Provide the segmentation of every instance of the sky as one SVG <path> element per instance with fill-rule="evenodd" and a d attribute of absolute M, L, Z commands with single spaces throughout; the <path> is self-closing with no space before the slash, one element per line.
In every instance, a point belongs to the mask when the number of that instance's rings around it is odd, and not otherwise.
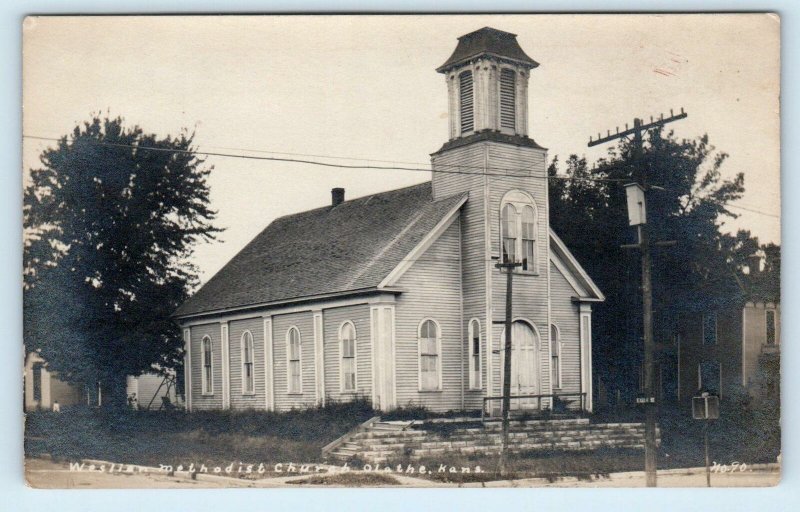
<path fill-rule="evenodd" d="M 722 230 L 750 229 L 762 242 L 780 242 L 779 19 L 765 14 L 708 15 L 362 16 L 30 17 L 23 23 L 23 133 L 30 136 L 58 138 L 100 111 L 162 136 L 193 129 L 198 150 L 343 163 L 427 167 L 429 156 L 447 140 L 447 98 L 444 77 L 434 71 L 453 52 L 459 36 L 487 25 L 517 34 L 521 47 L 541 65 L 531 72 L 529 99 L 529 135 L 561 160 L 574 153 L 593 161 L 605 155 L 606 147 L 587 148 L 588 137 L 642 118 L 684 108 L 689 118 L 669 125 L 681 139 L 707 134 L 714 147 L 731 155 L 721 168 L 725 178 L 744 172 L 746 193 L 738 204 L 739 219 L 726 221 Z M 427 172 L 336 169 L 302 164 L 209 156 L 206 163 L 215 166 L 209 178 L 211 204 L 218 212 L 217 225 L 226 229 L 217 242 L 199 246 L 192 258 L 205 282 L 276 217 L 329 204 L 331 187 L 345 187 L 348 199 L 430 180 Z M 23 175 L 38 164 L 38 155 L 53 142 L 23 139 Z"/>

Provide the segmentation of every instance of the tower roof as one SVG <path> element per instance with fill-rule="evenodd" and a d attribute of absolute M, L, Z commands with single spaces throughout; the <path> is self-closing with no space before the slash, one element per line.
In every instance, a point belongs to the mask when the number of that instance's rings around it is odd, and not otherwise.
<path fill-rule="evenodd" d="M 447 61 L 437 69 L 437 72 L 443 73 L 456 66 L 481 55 L 488 55 L 503 59 L 509 60 L 530 68 L 536 68 L 539 64 L 527 55 L 519 45 L 515 34 L 498 30 L 490 27 L 485 27 L 462 36 L 458 38 L 458 45 Z"/>

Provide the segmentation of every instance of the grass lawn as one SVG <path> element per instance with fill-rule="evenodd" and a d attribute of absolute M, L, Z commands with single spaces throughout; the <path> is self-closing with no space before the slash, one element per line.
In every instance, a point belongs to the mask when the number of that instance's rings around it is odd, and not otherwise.
<path fill-rule="evenodd" d="M 287 476 L 287 464 L 312 464 L 320 462 L 322 447 L 376 414 L 367 402 L 330 404 L 323 408 L 276 413 L 264 412 L 158 412 L 75 409 L 61 413 L 37 412 L 26 415 L 25 456 L 51 455 L 56 460 L 100 459 L 113 462 L 155 466 L 163 465 L 230 466 L 264 464 L 265 472 L 233 475 L 246 477 Z M 476 482 L 504 479 L 540 477 L 553 480 L 562 475 L 587 479 L 611 473 L 642 470 L 644 454 L 642 449 L 607 448 L 590 451 L 541 451 L 509 454 L 506 476 L 498 475 L 498 456 L 472 456 L 450 453 L 420 461 L 405 460 L 405 456 L 388 464 L 394 472 L 400 464 L 404 475 L 420 477 L 419 468 L 423 464 L 429 472 L 422 477 L 441 482 Z M 710 425 L 711 460 L 721 464 L 774 462 L 780 451 L 780 429 L 777 403 L 754 409 L 727 407 L 720 419 Z M 684 407 L 663 408 L 658 414 L 662 440 L 657 461 L 659 469 L 703 466 L 704 462 L 702 422 L 692 419 Z M 311 473 L 299 483 L 348 486 L 391 485 L 396 483 L 391 474 L 367 473 L 315 474 Z M 642 422 L 641 411 L 632 410 L 592 416 L 594 422 Z M 425 427 L 443 434 L 461 424 L 430 424 Z M 403 410 L 393 415 L 411 419 L 413 411 Z M 360 469 L 362 464 L 355 459 L 348 464 L 351 469 Z M 275 464 L 283 464 L 283 471 L 278 476 Z M 404 470 L 409 466 L 416 468 L 413 474 Z M 391 479 L 382 483 L 377 480 L 384 477 Z M 436 415 L 421 414 L 429 419 Z M 468 474 L 460 468 L 471 468 Z"/>
<path fill-rule="evenodd" d="M 212 465 L 264 464 L 270 473 L 276 463 L 311 463 L 319 461 L 322 447 L 374 415 L 374 411 L 364 401 L 345 404 L 332 404 L 323 408 L 276 413 L 259 411 L 245 412 L 219 412 L 147 411 L 88 409 L 74 409 L 60 413 L 37 412 L 26 415 L 25 438 L 25 456 L 50 455 L 56 460 L 96 459 L 149 466 L 201 464 Z"/>

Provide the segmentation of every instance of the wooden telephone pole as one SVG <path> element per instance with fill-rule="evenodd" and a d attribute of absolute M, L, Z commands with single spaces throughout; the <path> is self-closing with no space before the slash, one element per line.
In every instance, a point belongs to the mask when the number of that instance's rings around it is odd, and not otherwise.
<path fill-rule="evenodd" d="M 644 355 L 644 384 L 645 392 L 644 403 L 646 416 L 645 431 L 645 461 L 646 483 L 648 487 L 656 487 L 657 477 L 656 407 L 654 377 L 655 370 L 653 328 L 651 265 L 651 246 L 646 218 L 644 194 L 648 189 L 647 183 L 646 168 L 643 161 L 643 133 L 654 127 L 661 127 L 668 123 L 686 118 L 687 114 L 681 109 L 680 114 L 674 115 L 671 110 L 669 118 L 660 117 L 656 120 L 650 119 L 650 123 L 644 125 L 639 118 L 634 119 L 633 128 L 620 132 L 618 128 L 613 135 L 609 130 L 604 138 L 599 135 L 595 141 L 591 138 L 587 146 L 591 147 L 631 135 L 633 136 L 633 163 L 635 179 L 642 192 L 642 199 L 639 204 L 641 220 L 636 222 L 638 230 L 638 244 L 623 247 L 640 249 L 641 255 Z M 631 216 L 631 226 L 635 223 Z M 629 218 L 631 205 L 629 200 Z"/>
<path fill-rule="evenodd" d="M 506 462 L 509 439 L 509 420 L 511 385 L 512 329 L 513 316 L 512 299 L 512 285 L 514 269 L 522 266 L 522 262 L 498 262 L 495 267 L 501 270 L 505 269 L 507 277 L 505 322 L 505 333 L 503 371 L 502 412 L 502 444 L 500 460 L 500 474 L 505 476 L 506 470 Z"/>

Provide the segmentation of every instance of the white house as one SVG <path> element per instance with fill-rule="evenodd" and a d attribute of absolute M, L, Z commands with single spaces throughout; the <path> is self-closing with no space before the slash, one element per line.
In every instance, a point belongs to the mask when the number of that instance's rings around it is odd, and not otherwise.
<path fill-rule="evenodd" d="M 46 361 L 36 352 L 29 352 L 26 356 L 25 362 L 24 385 L 24 411 L 45 410 L 60 410 L 61 407 L 70 406 L 82 403 L 85 399 L 85 393 L 81 387 L 59 379 L 57 374 L 48 369 Z"/>
<path fill-rule="evenodd" d="M 174 313 L 183 330 L 186 346 L 186 397 L 188 409 L 254 409 L 283 410 L 364 396 L 382 411 L 411 404 L 439 411 L 482 408 L 484 399 L 501 395 L 503 322 L 505 316 L 506 276 L 495 267 L 496 259 L 521 262 L 513 281 L 513 316 L 512 395 L 545 395 L 513 402 L 515 408 L 548 407 L 554 395 L 562 395 L 576 407 L 592 408 L 592 304 L 605 298 L 557 235 L 549 229 L 547 151 L 528 136 L 528 79 L 538 64 L 521 49 L 514 34 L 485 28 L 460 37 L 455 51 L 437 71 L 444 75 L 449 99 L 449 140 L 432 155 L 432 180 L 418 185 L 345 201 L 343 189 L 333 189 L 331 205 L 276 219 Z"/>

